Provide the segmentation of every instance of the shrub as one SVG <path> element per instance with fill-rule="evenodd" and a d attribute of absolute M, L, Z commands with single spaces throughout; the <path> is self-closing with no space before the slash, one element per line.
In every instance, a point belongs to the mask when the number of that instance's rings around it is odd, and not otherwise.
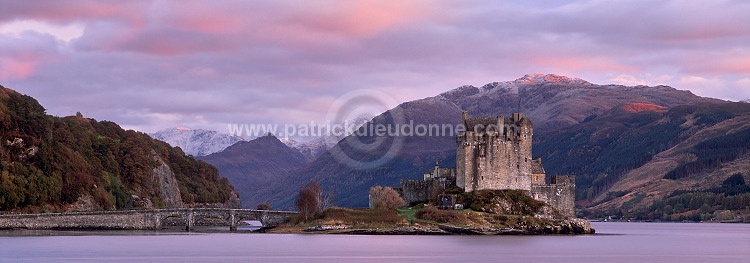
<path fill-rule="evenodd" d="M 404 206 L 404 200 L 393 188 L 389 187 L 376 186 L 371 188 L 369 192 L 372 204 L 372 208 L 383 210 L 390 210 L 399 208 Z"/>
<path fill-rule="evenodd" d="M 458 198 L 467 206 L 476 211 L 496 213 L 502 212 L 506 214 L 525 215 L 533 215 L 540 211 L 540 209 L 546 205 L 544 202 L 536 200 L 530 197 L 521 190 L 480 190 L 463 194 Z M 501 203 L 506 204 L 508 207 L 499 208 L 498 206 Z"/>
<path fill-rule="evenodd" d="M 272 210 L 272 206 L 270 204 L 266 203 L 262 203 L 257 206 L 257 210 Z"/>
<path fill-rule="evenodd" d="M 344 224 L 355 225 L 393 225 L 401 223 L 405 223 L 405 219 L 403 217 L 399 216 L 397 211 L 393 210 L 358 209 L 335 207 L 327 208 L 323 213 L 322 220 L 330 222 L 339 222 Z"/>
<path fill-rule="evenodd" d="M 453 212 L 448 210 L 439 210 L 434 207 L 427 207 L 415 213 L 415 217 L 419 219 L 427 220 L 436 222 L 441 223 L 448 223 L 456 225 L 462 225 L 468 223 L 468 219 L 466 214 Z"/>

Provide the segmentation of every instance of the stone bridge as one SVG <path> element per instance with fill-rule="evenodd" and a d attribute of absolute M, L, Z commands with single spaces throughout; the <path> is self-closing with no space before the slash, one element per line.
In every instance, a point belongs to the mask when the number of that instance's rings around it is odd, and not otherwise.
<path fill-rule="evenodd" d="M 131 210 L 115 211 L 77 212 L 28 214 L 14 214 L 0 215 L 0 229 L 22 228 L 27 229 L 108 229 L 141 230 L 151 229 L 156 230 L 163 228 L 164 221 L 168 218 L 179 218 L 183 220 L 187 231 L 194 229 L 195 223 L 199 220 L 206 218 L 225 220 L 226 225 L 230 227 L 230 231 L 235 231 L 239 222 L 245 220 L 259 220 L 263 226 L 268 226 L 282 223 L 298 212 L 240 209 L 208 208 L 181 208 L 176 209 Z"/>

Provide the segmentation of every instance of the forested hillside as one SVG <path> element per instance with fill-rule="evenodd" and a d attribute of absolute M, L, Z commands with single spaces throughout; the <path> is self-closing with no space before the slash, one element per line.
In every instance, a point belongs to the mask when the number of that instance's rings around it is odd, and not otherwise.
<path fill-rule="evenodd" d="M 176 203 L 170 200 L 171 206 L 176 206 L 183 202 L 189 205 L 196 203 L 224 203 L 232 196 L 233 191 L 227 180 L 218 176 L 217 169 L 207 163 L 188 157 L 178 148 L 173 148 L 163 142 L 152 139 L 146 134 L 130 130 L 124 130 L 115 123 L 84 118 L 80 115 L 61 118 L 47 115 L 44 108 L 33 98 L 0 86 L 0 210 L 55 211 L 70 209 L 71 204 L 89 199 L 95 209 L 120 209 L 126 207 L 132 195 L 150 199 L 155 207 L 165 207 L 170 198 L 181 197 Z M 180 191 L 164 191 L 164 181 L 175 180 Z"/>
<path fill-rule="evenodd" d="M 534 152 L 544 160 L 544 166 L 549 174 L 576 174 L 579 204 L 595 215 L 638 216 L 645 219 L 694 219 L 703 220 L 717 218 L 726 210 L 739 210 L 750 211 L 750 197 L 743 176 L 750 174 L 750 104 L 741 103 L 683 105 L 670 108 L 655 108 L 638 111 L 623 111 L 620 107 L 599 116 L 593 116 L 582 123 L 561 129 L 535 134 Z"/>

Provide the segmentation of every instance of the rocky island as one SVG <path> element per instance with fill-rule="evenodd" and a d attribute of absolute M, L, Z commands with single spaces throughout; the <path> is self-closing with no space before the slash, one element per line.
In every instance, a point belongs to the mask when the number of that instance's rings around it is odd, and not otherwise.
<path fill-rule="evenodd" d="M 301 213 L 288 222 L 274 227 L 260 229 L 259 232 L 270 233 L 348 234 L 387 235 L 534 235 L 557 234 L 594 234 L 595 232 L 587 220 L 562 216 L 547 204 L 532 199 L 520 191 L 514 190 L 481 191 L 480 196 L 474 195 L 473 207 L 479 211 L 470 208 L 458 210 L 442 210 L 432 206 L 421 204 L 416 207 L 397 209 L 347 208 L 334 207 L 326 209 L 315 218 L 305 222 Z M 488 197 L 486 204 L 481 204 L 481 198 Z"/>
<path fill-rule="evenodd" d="M 472 117 L 463 111 L 462 119 L 463 131 L 457 135 L 456 168 L 441 168 L 437 162 L 434 168 L 424 173 L 422 180 L 401 180 L 398 188 L 376 186 L 369 190 L 370 209 L 329 208 L 324 211 L 320 208 L 322 191 L 316 183 L 309 184 L 300 191 L 297 207 L 301 214 L 290 222 L 278 228 L 264 231 L 289 233 L 310 232 L 365 234 L 590 234 L 595 232 L 587 220 L 575 218 L 575 177 L 568 175 L 556 175 L 547 177 L 541 159 L 532 157 L 533 124 L 529 118 L 520 113 L 515 113 L 510 117 Z M 410 208 L 401 208 L 410 203 Z"/>

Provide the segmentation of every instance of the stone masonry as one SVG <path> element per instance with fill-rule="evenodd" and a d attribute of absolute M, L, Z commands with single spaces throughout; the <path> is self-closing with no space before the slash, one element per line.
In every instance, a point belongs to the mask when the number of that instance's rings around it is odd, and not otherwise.
<path fill-rule="evenodd" d="M 533 125 L 528 117 L 524 117 L 519 113 L 515 113 L 510 119 L 502 116 L 494 117 L 469 117 L 468 112 L 464 112 L 462 120 L 465 132 L 457 136 L 457 185 L 468 192 L 486 189 L 508 189 L 531 190 L 532 146 Z"/>
<path fill-rule="evenodd" d="M 231 230 L 236 230 L 238 222 L 242 220 L 259 220 L 264 226 L 280 224 L 298 212 L 239 209 L 203 208 L 184 208 L 182 209 L 163 209 L 141 210 L 82 212 L 27 214 L 16 214 L 0 215 L 0 229 L 11 229 L 15 228 L 30 229 L 95 229 L 156 230 L 163 228 L 162 222 L 169 217 L 179 217 L 185 221 L 186 230 L 190 231 L 193 227 L 195 222 L 203 218 L 217 218 L 224 219 Z"/>

